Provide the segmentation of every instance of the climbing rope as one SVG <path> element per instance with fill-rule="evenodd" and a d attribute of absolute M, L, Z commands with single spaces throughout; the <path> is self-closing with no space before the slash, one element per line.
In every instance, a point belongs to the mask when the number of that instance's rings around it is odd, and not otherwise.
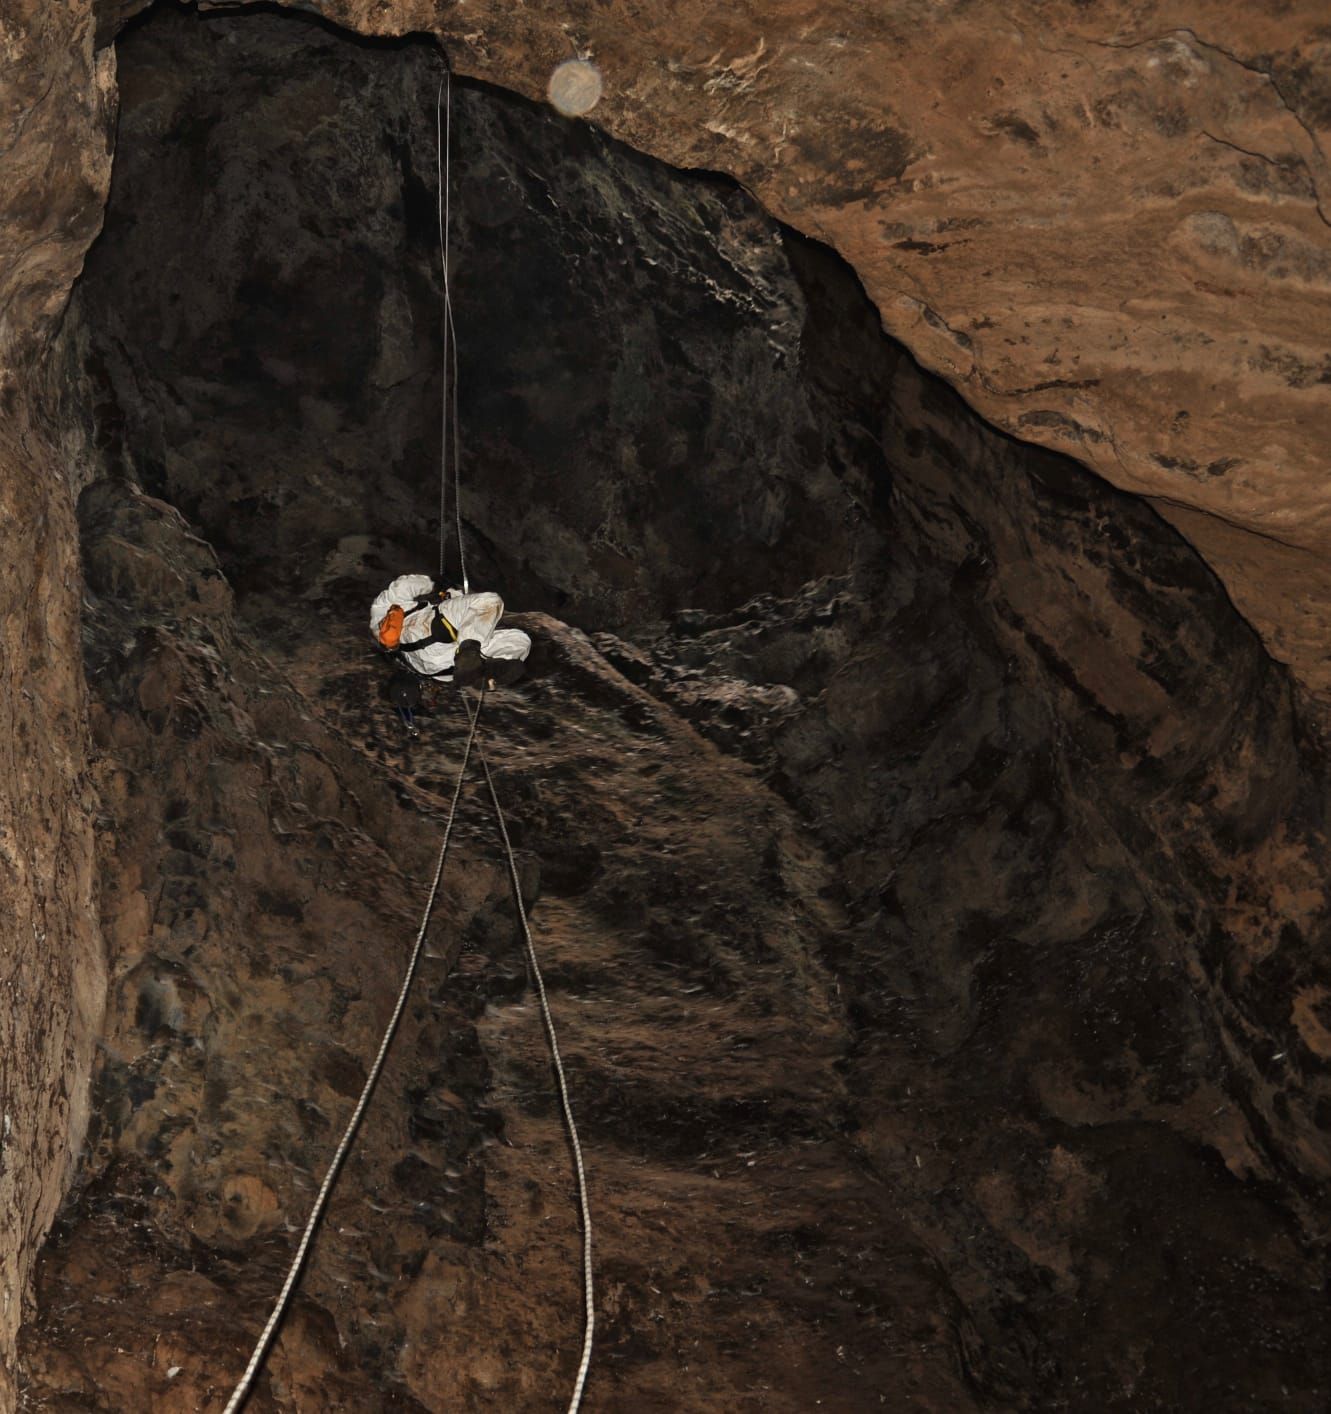
<path fill-rule="evenodd" d="M 455 783 L 444 834 L 431 886 L 397 1001 L 366 1083 L 317 1195 L 303 1234 L 272 1312 L 255 1346 L 249 1362 L 223 1413 L 233 1414 L 240 1409 L 288 1307 L 312 1240 L 323 1215 L 329 1196 L 339 1174 L 378 1079 L 401 1018 L 422 950 L 428 925 L 439 888 L 465 772 L 477 732 L 484 693 L 471 714 L 470 730 Z"/>
<path fill-rule="evenodd" d="M 506 852 L 510 876 L 528 958 L 537 990 L 548 1041 L 557 1078 L 563 1115 L 574 1160 L 583 1233 L 584 1340 L 574 1390 L 568 1408 L 568 1414 L 577 1414 L 591 1362 L 595 1322 L 592 1253 L 592 1223 L 583 1155 L 572 1109 L 554 1024 L 528 921 L 513 849 L 487 757 L 483 747 L 477 747 Z M 479 701 L 471 718 L 473 735 L 479 718 Z"/>
<path fill-rule="evenodd" d="M 401 1018 L 418 965 L 448 851 L 464 777 L 477 736 L 484 693 L 483 687 L 473 707 L 468 701 L 469 732 L 451 798 L 445 830 L 425 907 L 397 1000 L 363 1090 L 323 1180 L 275 1305 L 256 1343 L 248 1363 L 223 1412 L 233 1414 L 242 1407 L 287 1310 L 331 1194 L 378 1081 Z M 444 293 L 443 370 L 440 435 L 440 581 L 446 574 L 448 468 L 451 449 L 454 480 L 454 513 L 463 592 L 469 592 L 460 507 L 460 447 L 456 333 L 451 296 L 449 257 L 451 178 L 451 71 L 446 71 L 437 95 L 436 120 L 440 253 Z M 506 853 L 510 878 L 558 1084 L 562 1111 L 573 1155 L 583 1236 L 584 1339 L 568 1414 L 578 1414 L 590 1366 L 595 1326 L 591 1215 L 584 1161 L 553 1020 L 525 908 L 515 855 L 485 750 L 477 746 Z"/>
<path fill-rule="evenodd" d="M 458 351 L 450 281 L 452 70 L 446 70 L 436 97 L 436 139 L 440 254 L 444 305 L 444 383 L 441 404 L 440 503 L 440 580 L 446 575 L 447 501 L 447 476 L 451 437 L 456 533 L 463 592 L 469 592 L 460 506 L 460 422 L 458 414 Z M 483 746 L 478 749 L 505 848 L 515 901 L 523 932 L 528 960 L 536 984 L 545 1028 L 558 1083 L 562 1111 L 574 1159 L 583 1236 L 584 1336 L 580 1362 L 567 1414 L 575 1414 L 580 1406 L 591 1361 L 595 1326 L 591 1215 L 583 1155 L 573 1114 L 553 1020 L 528 921 L 515 858 L 504 815 Z M 476 734 L 483 694 L 473 710 L 468 703 L 470 726 L 468 749 Z M 452 380 L 450 405 L 450 351 Z"/>
<path fill-rule="evenodd" d="M 447 494 L 450 440 L 454 481 L 454 504 L 460 573 L 464 592 L 469 592 L 460 507 L 460 437 L 458 407 L 458 359 L 456 333 L 451 296 L 450 266 L 451 204 L 451 70 L 446 70 L 437 94 L 436 115 L 439 241 L 444 303 L 443 336 L 443 383 L 441 399 L 440 450 L 440 510 L 439 577 L 442 583 L 446 576 Z"/>
<path fill-rule="evenodd" d="M 444 834 L 424 910 L 397 1000 L 365 1085 L 321 1185 L 278 1298 L 254 1348 L 249 1361 L 226 1406 L 223 1414 L 235 1414 L 242 1406 L 287 1311 L 306 1258 L 334 1187 L 381 1073 L 402 1015 L 417 968 L 448 852 L 463 781 L 474 745 L 480 758 L 504 847 L 512 888 L 558 1084 L 562 1112 L 574 1161 L 582 1230 L 584 1335 L 579 1365 L 567 1414 L 578 1414 L 590 1367 L 595 1326 L 592 1250 L 593 1232 L 585 1165 L 553 1019 L 532 936 L 510 834 L 485 750 L 478 743 L 479 722 L 485 694 L 483 688 L 473 708 L 468 702 L 469 731 L 454 786 Z"/>

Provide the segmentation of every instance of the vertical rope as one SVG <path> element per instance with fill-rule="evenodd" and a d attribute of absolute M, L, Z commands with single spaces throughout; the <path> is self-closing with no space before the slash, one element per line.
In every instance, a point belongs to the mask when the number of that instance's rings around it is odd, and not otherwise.
<path fill-rule="evenodd" d="M 592 1254 L 592 1223 L 583 1155 L 572 1109 L 553 1019 L 526 912 L 514 853 L 484 747 L 478 743 L 477 748 L 505 848 L 511 881 L 529 962 L 536 985 L 545 1028 L 558 1083 L 561 1105 L 574 1160 L 583 1233 L 583 1254 L 584 1340 L 574 1389 L 568 1408 L 568 1414 L 576 1414 L 581 1402 L 591 1362 L 595 1328 L 594 1281 Z M 473 735 L 479 718 L 480 701 L 471 717 Z"/>
<path fill-rule="evenodd" d="M 399 1023 L 418 964 L 432 911 L 437 895 L 448 850 L 463 779 L 476 735 L 484 696 L 483 692 L 471 717 L 471 728 L 456 779 L 443 840 L 421 922 L 395 1007 L 368 1078 L 321 1186 L 283 1286 L 267 1323 L 257 1341 L 248 1364 L 223 1413 L 233 1414 L 241 1408 L 287 1309 L 328 1200 L 379 1077 Z"/>
<path fill-rule="evenodd" d="M 451 294 L 446 291 L 446 302 L 450 327 L 453 331 L 454 359 L 453 400 L 454 476 L 454 504 L 460 571 L 464 593 L 469 593 L 469 579 L 466 566 L 465 543 L 463 535 L 460 505 L 460 467 L 461 459 L 460 436 L 460 424 L 458 410 L 458 363 L 456 333 L 453 324 Z"/>
<path fill-rule="evenodd" d="M 439 576 L 442 582 L 446 575 L 447 485 L 451 432 L 455 523 L 461 581 L 464 592 L 469 592 L 460 504 L 460 424 L 458 403 L 459 365 L 456 329 L 451 296 L 450 245 L 451 231 L 451 70 L 446 70 L 438 91 L 436 116 L 439 240 L 444 302 L 443 339 L 443 386 L 441 399 L 440 510 Z"/>
<path fill-rule="evenodd" d="M 453 110 L 453 75 L 447 68 L 438 84 L 438 92 L 434 101 L 434 163 L 438 180 L 438 254 L 444 282 L 444 384 L 438 400 L 438 577 L 442 584 L 447 572 L 448 516 L 448 337 L 448 251 L 448 183 L 444 178 L 444 88 L 448 88 L 448 107 Z"/>
<path fill-rule="evenodd" d="M 470 728 L 451 799 L 445 831 L 422 918 L 399 993 L 370 1073 L 318 1192 L 278 1298 L 223 1413 L 234 1414 L 243 1406 L 289 1305 L 333 1189 L 379 1079 L 414 980 L 447 855 L 464 776 L 477 735 L 484 692 L 482 688 L 474 709 L 468 704 Z M 455 522 L 463 590 L 469 591 L 460 507 L 460 447 L 456 331 L 451 298 L 449 247 L 451 220 L 451 71 L 446 71 L 437 95 L 436 119 L 439 234 L 444 300 L 443 375 L 440 436 L 440 521 L 439 574 L 442 581 L 446 575 L 447 477 L 451 435 L 453 460 Z M 577 1414 L 590 1368 L 595 1326 L 591 1215 L 584 1161 L 552 1016 L 529 925 L 514 853 L 485 751 L 479 751 L 504 846 L 514 895 L 558 1082 L 561 1105 L 574 1159 L 583 1234 L 584 1341 L 568 1414 Z"/>

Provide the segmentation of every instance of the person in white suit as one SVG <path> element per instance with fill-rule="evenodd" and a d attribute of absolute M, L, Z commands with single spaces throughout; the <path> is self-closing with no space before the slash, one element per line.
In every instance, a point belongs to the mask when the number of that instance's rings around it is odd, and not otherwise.
<path fill-rule="evenodd" d="M 509 685 L 522 677 L 532 641 L 522 630 L 498 628 L 504 606 L 500 596 L 492 592 L 465 593 L 453 588 L 438 589 L 428 575 L 400 575 L 373 602 L 370 613 L 370 633 L 378 646 L 411 674 L 464 686 L 483 684 L 489 687 Z"/>

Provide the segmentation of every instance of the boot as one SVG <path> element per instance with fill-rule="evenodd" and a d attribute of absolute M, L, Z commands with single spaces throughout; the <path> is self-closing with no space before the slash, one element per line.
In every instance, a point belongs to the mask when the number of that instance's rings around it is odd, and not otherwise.
<path fill-rule="evenodd" d="M 485 675 L 486 663 L 482 656 L 479 641 L 474 639 L 466 639 L 458 644 L 455 654 L 453 670 L 453 681 L 455 686 L 462 687 L 478 685 Z"/>

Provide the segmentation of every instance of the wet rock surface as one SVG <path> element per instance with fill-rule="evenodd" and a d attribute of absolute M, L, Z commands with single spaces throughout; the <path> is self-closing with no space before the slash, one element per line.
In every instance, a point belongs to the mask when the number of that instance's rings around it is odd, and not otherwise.
<path fill-rule="evenodd" d="M 515 834 L 591 1165 L 603 1341 L 589 1398 L 595 1408 L 1235 1408 L 1322 1410 L 1330 1393 L 1322 1222 L 1330 1164 L 1323 756 L 1292 686 L 1190 548 L 1154 512 L 1068 461 L 998 434 L 892 343 L 844 265 L 766 222 L 741 193 L 667 176 L 588 133 L 464 89 L 457 109 L 466 178 L 456 233 L 469 455 L 464 506 L 474 576 L 501 584 L 537 643 L 530 683 L 486 703 L 485 739 Z M 299 21 L 157 17 L 124 43 L 120 187 L 59 349 L 67 395 L 87 398 L 96 476 L 79 509 L 89 598 L 82 621 L 102 811 L 98 845 L 111 984 L 94 1134 L 81 1186 L 45 1256 L 23 1368 L 31 1408 L 214 1408 L 243 1364 L 389 1011 L 465 735 L 459 702 L 436 692 L 416 743 L 399 736 L 362 631 L 363 606 L 388 574 L 434 560 L 433 62 L 426 50 L 347 45 Z M 486 799 L 472 782 L 416 1000 L 257 1400 L 257 1408 L 555 1408 L 576 1364 L 578 1283 L 568 1158 Z"/>

